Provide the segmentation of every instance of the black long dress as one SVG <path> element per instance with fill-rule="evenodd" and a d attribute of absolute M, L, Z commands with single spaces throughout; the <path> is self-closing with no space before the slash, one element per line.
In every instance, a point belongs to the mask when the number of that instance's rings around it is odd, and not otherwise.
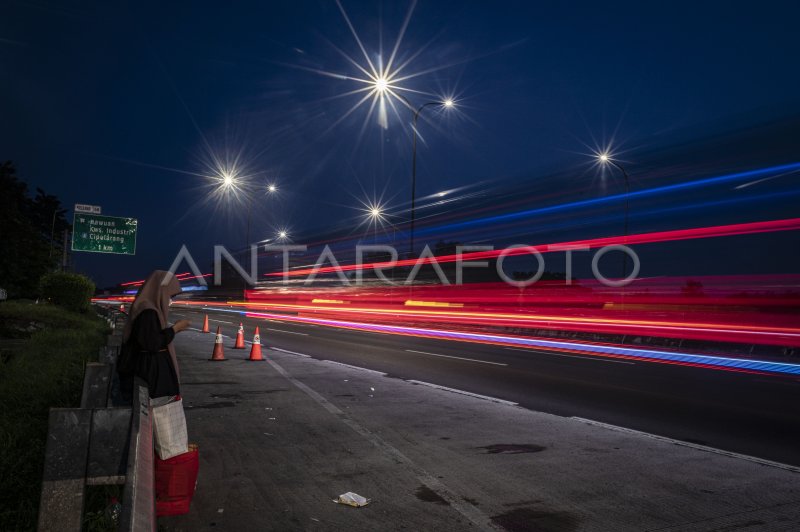
<path fill-rule="evenodd" d="M 162 329 L 160 323 L 157 312 L 153 310 L 144 310 L 138 315 L 133 324 L 127 346 L 133 359 L 133 374 L 147 382 L 150 397 L 154 398 L 179 395 L 180 391 L 177 374 L 167 347 L 174 339 L 175 333 L 172 327 Z M 132 393 L 132 379 L 129 387 Z"/>

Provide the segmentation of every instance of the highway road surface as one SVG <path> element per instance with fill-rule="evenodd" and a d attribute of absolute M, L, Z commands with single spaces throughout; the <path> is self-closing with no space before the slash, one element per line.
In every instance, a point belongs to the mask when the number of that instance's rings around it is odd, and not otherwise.
<path fill-rule="evenodd" d="M 700 445 L 793 465 L 800 466 L 800 377 L 771 376 L 641 361 L 624 360 L 537 349 L 527 349 L 367 332 L 249 317 L 223 310 L 185 308 L 175 304 L 171 319 L 189 318 L 195 328 L 201 327 L 204 314 L 208 313 L 212 332 L 219 326 L 227 337 L 234 337 L 240 321 L 244 324 L 246 340 L 251 340 L 256 325 L 260 327 L 262 345 L 386 373 L 390 376 L 429 383 L 517 404 L 531 410 L 569 417 L 578 417 Z M 226 339 L 227 357 L 242 357 L 247 355 L 230 349 L 232 342 Z"/>

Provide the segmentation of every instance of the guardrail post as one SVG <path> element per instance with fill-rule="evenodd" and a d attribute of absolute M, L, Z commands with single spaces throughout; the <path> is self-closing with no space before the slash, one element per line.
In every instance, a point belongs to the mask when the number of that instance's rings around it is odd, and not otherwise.
<path fill-rule="evenodd" d="M 107 406 L 109 391 L 111 380 L 111 366 L 105 364 L 93 363 L 87 363 L 85 368 L 84 381 L 81 403 L 81 408 L 103 408 Z"/>
<path fill-rule="evenodd" d="M 91 421 L 91 410 L 83 409 L 60 409 L 52 408 L 49 414 L 48 436 L 45 453 L 45 461 L 38 522 L 38 531 L 73 531 L 80 532 L 82 528 L 84 497 L 84 490 Z"/>
<path fill-rule="evenodd" d="M 119 529 L 123 531 L 156 531 L 153 430 L 149 393 L 146 384 L 137 378 L 134 382 L 128 461 L 125 487 L 122 504 L 122 512 Z"/>
<path fill-rule="evenodd" d="M 92 411 L 92 420 L 86 476 L 86 485 L 118 485 L 125 484 L 128 460 L 129 433 L 131 424 L 131 408 L 100 408 Z"/>

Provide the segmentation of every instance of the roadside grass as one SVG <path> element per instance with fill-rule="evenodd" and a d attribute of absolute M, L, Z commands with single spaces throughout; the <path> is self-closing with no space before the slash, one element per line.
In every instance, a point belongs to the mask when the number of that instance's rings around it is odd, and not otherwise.
<path fill-rule="evenodd" d="M 48 422 L 48 412 L 50 407 L 77 407 L 80 403 L 85 363 L 95 357 L 108 332 L 107 324 L 93 313 L 79 314 L 55 306 L 12 301 L 0 304 L 0 342 L 9 337 L 16 338 L 0 361 L 0 530 L 35 530 L 36 526 Z M 35 329 L 28 332 L 15 325 L 28 325 L 35 322 Z M 28 333 L 29 338 L 18 341 Z"/>
<path fill-rule="evenodd" d="M 4 323 L 3 328 L 8 329 L 8 323 L 39 322 L 57 329 L 63 329 L 73 327 L 82 327 L 95 322 L 100 323 L 95 314 L 91 312 L 84 314 L 68 311 L 56 306 L 48 304 L 36 304 L 31 301 L 15 301 L 0 302 L 0 320 Z M 3 336 L 3 329 L 0 329 L 0 336 Z"/>

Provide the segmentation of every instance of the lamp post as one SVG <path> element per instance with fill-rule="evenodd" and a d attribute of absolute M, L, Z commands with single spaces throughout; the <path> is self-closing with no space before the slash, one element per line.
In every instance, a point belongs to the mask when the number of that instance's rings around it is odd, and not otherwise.
<path fill-rule="evenodd" d="M 612 165 L 621 171 L 624 178 L 625 188 L 625 201 L 624 224 L 624 241 L 627 245 L 627 240 L 629 228 L 629 197 L 630 193 L 629 178 L 628 174 L 624 167 L 610 156 L 608 152 L 603 152 L 597 155 L 598 161 L 603 165 Z M 626 276 L 627 254 L 623 252 L 622 275 L 623 280 Z"/>
<path fill-rule="evenodd" d="M 248 203 L 248 208 L 246 232 L 245 254 L 249 249 L 251 244 L 250 237 L 250 230 L 252 222 L 252 213 L 256 195 L 251 193 Z M 267 193 L 271 195 L 275 194 L 277 191 L 277 186 L 273 183 L 269 183 L 266 187 Z M 243 277 L 243 295 L 247 288 L 247 282 Z M 285 232 L 282 232 L 283 237 L 285 237 Z"/>
<path fill-rule="evenodd" d="M 437 106 L 447 108 L 452 108 L 455 102 L 451 99 L 439 101 L 426 102 L 414 110 L 413 104 L 404 96 L 398 93 L 393 93 L 405 102 L 413 112 L 412 128 L 413 132 L 412 151 L 412 171 L 411 194 L 410 233 L 409 257 L 413 257 L 414 253 L 415 206 L 416 192 L 416 171 L 417 149 L 417 136 L 418 138 L 417 127 L 418 119 L 422 111 L 429 106 Z M 381 90 L 376 81 L 376 89 Z"/>
<path fill-rule="evenodd" d="M 367 215 L 371 224 L 374 225 L 373 238 L 373 242 L 377 244 L 378 224 L 383 220 L 383 210 L 380 205 L 374 204 L 376 205 L 371 205 L 367 211 Z"/>
<path fill-rule="evenodd" d="M 50 249 L 49 258 L 52 258 L 53 253 L 54 249 L 54 230 L 56 218 L 56 216 L 58 212 L 58 208 L 55 208 L 53 211 L 51 226 Z"/>
<path fill-rule="evenodd" d="M 417 146 L 417 125 L 420 114 L 426 107 L 433 106 L 437 106 L 450 109 L 456 104 L 452 98 L 447 98 L 442 100 L 426 102 L 418 107 L 415 107 L 410 100 L 398 91 L 399 87 L 395 86 L 392 80 L 392 76 L 383 71 L 379 75 L 372 77 L 368 82 L 372 87 L 373 93 L 380 99 L 386 98 L 390 95 L 403 101 L 413 113 L 412 126 L 413 130 L 412 163 L 411 202 L 410 227 L 410 256 L 413 256 L 414 252 L 415 203 L 416 197 L 416 168 Z"/>
<path fill-rule="evenodd" d="M 248 203 L 248 208 L 246 236 L 246 247 L 250 245 L 250 230 L 252 219 L 252 213 L 253 205 L 255 201 L 255 196 L 252 194 Z M 266 186 L 266 189 L 269 195 L 273 195 L 277 192 L 278 188 L 274 183 L 271 183 Z"/>
<path fill-rule="evenodd" d="M 226 170 L 219 173 L 216 177 L 218 180 L 217 193 L 222 194 L 229 199 L 231 195 L 235 195 L 239 192 L 246 191 L 246 178 L 242 178 L 238 176 L 235 170 Z M 250 243 L 250 230 L 252 223 L 252 213 L 256 195 L 250 193 L 247 202 L 248 207 L 247 218 L 245 252 L 249 249 Z M 278 187 L 273 183 L 269 183 L 265 185 L 266 192 L 271 195 L 277 193 Z M 243 278 L 243 290 L 247 289 L 247 282 Z"/>

